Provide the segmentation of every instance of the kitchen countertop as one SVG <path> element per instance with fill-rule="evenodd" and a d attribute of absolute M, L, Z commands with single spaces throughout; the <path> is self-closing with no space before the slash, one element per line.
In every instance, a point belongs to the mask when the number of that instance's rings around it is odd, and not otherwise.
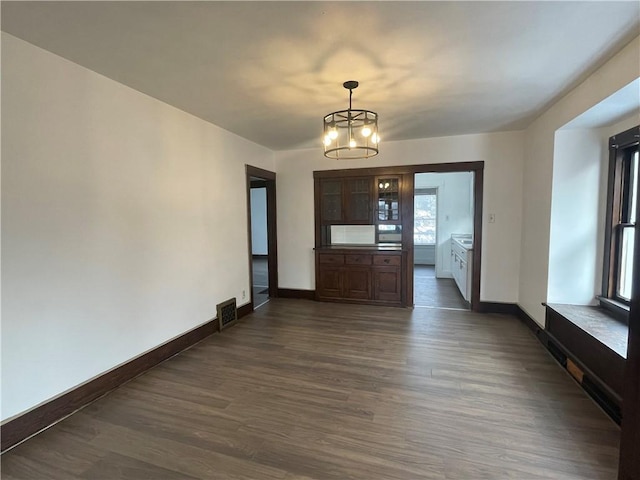
<path fill-rule="evenodd" d="M 458 244 L 463 248 L 467 250 L 473 250 L 473 241 L 471 240 L 463 239 L 452 237 L 452 241 L 454 241 Z"/>

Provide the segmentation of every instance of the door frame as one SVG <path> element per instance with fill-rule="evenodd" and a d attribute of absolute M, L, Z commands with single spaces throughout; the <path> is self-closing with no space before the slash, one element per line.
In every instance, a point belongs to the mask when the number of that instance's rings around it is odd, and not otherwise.
<path fill-rule="evenodd" d="M 276 188 L 276 173 L 246 164 L 245 165 L 247 208 L 248 246 L 249 280 L 250 280 L 250 302 L 251 310 L 254 311 L 253 280 L 252 226 L 251 219 L 251 195 L 252 179 L 258 179 L 266 188 L 267 230 L 267 252 L 269 292 L 269 298 L 276 298 L 278 294 L 277 229 Z"/>
<path fill-rule="evenodd" d="M 477 312 L 482 310 L 480 298 L 481 270 L 482 244 L 482 225 L 484 161 L 473 161 L 471 162 L 463 162 L 416 165 L 411 167 L 412 173 L 405 181 L 405 198 L 411 198 L 411 202 L 405 202 L 406 221 L 403 220 L 403 235 L 406 228 L 407 234 L 403 239 L 411 246 L 408 253 L 407 284 L 407 293 L 408 303 L 413 306 L 414 287 L 413 283 L 414 267 L 414 250 L 413 239 L 414 217 L 414 188 L 415 174 L 420 173 L 438 173 L 473 172 L 473 203 L 474 207 L 473 218 L 473 248 L 471 310 Z"/>

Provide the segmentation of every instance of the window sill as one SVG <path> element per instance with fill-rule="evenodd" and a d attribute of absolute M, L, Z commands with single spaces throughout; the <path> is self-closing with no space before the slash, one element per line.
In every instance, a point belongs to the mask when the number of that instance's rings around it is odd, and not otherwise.
<path fill-rule="evenodd" d="M 617 319 L 623 322 L 628 325 L 629 312 L 630 312 L 629 306 L 622 303 L 602 296 L 597 297 L 601 307 L 609 312 Z"/>
<path fill-rule="evenodd" d="M 546 306 L 557 314 L 618 355 L 623 359 L 626 359 L 628 339 L 628 326 L 625 322 L 621 321 L 607 310 L 597 306 L 558 304 L 547 304 Z M 570 345 L 572 340 L 565 338 L 563 343 Z M 549 329 L 550 333 L 555 335 L 562 333 L 559 331 L 554 333 L 554 329 Z M 575 354 L 579 353 L 575 347 Z M 589 355 L 585 354 L 580 356 L 586 357 Z"/>

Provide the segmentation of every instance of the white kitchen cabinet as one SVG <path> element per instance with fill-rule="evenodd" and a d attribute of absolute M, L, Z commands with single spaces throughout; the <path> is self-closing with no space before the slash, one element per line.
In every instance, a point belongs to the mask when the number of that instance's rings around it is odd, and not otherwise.
<path fill-rule="evenodd" d="M 466 301 L 470 303 L 472 287 L 473 242 L 470 235 L 457 235 L 453 234 L 451 238 L 451 269 L 452 275 L 461 294 Z"/>

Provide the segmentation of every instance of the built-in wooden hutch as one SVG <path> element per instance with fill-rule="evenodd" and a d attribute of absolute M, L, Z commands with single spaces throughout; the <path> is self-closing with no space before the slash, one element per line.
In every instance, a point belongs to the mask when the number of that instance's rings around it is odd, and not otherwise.
<path fill-rule="evenodd" d="M 316 209 L 316 300 L 377 304 L 396 306 L 407 306 L 407 251 L 403 246 L 403 205 L 405 201 L 403 189 L 404 174 L 385 175 L 374 173 L 367 174 L 361 170 L 343 170 L 314 172 Z"/>

